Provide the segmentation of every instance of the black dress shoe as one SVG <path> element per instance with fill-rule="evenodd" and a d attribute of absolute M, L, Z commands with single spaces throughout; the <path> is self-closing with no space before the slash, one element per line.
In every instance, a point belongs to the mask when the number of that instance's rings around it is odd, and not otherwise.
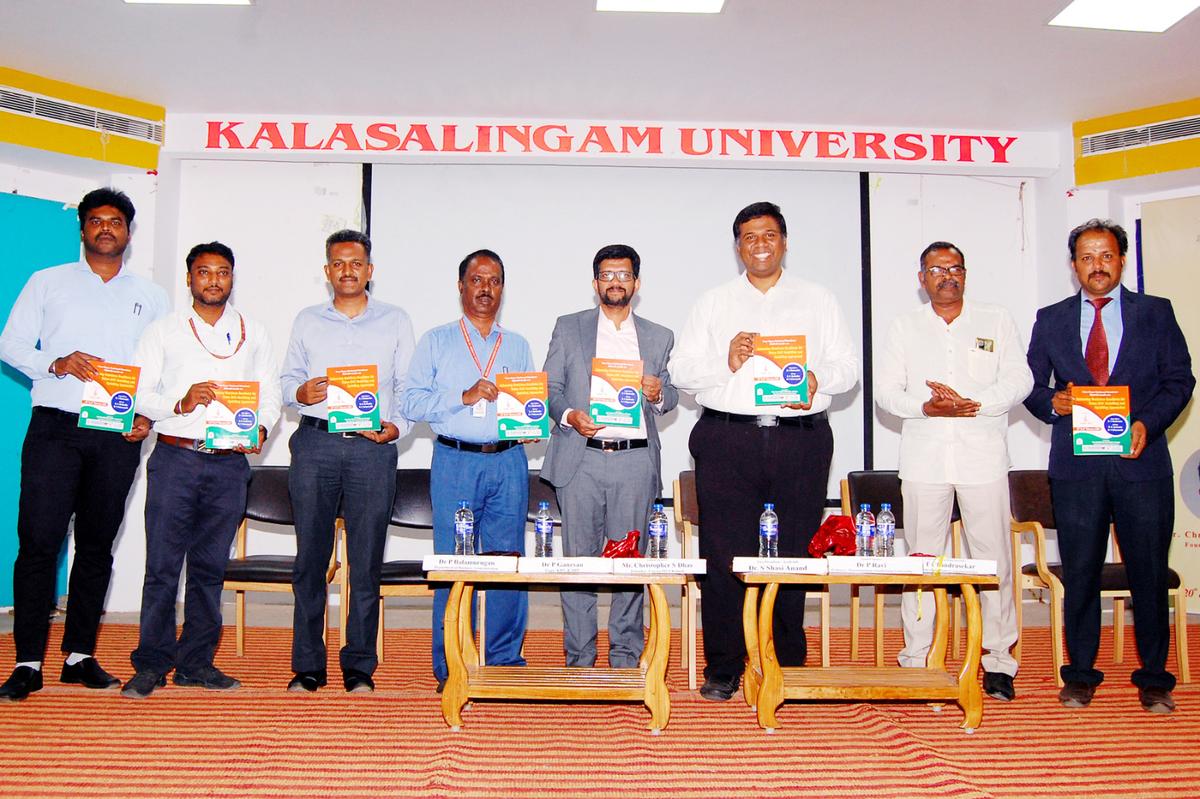
<path fill-rule="evenodd" d="M 165 686 L 166 682 L 165 674 L 159 672 L 147 670 L 136 671 L 134 676 L 125 684 L 121 691 L 121 695 L 127 698 L 138 699 L 147 698 L 156 688 Z"/>
<path fill-rule="evenodd" d="M 297 672 L 287 686 L 288 692 L 314 692 L 327 684 L 327 674 L 326 670 L 316 670 L 314 671 L 307 671 Z"/>
<path fill-rule="evenodd" d="M 351 693 L 362 693 L 373 692 L 375 687 L 372 677 L 364 672 L 352 669 L 344 671 L 343 677 L 343 681 L 346 692 Z"/>
<path fill-rule="evenodd" d="M 60 678 L 60 682 L 68 684 L 80 684 L 88 688 L 101 690 L 116 688 L 121 685 L 121 681 L 105 671 L 94 657 L 89 657 L 73 665 L 64 664 Z"/>
<path fill-rule="evenodd" d="M 732 698 L 734 694 L 738 689 L 741 675 L 735 675 L 729 678 L 719 677 L 707 677 L 699 692 L 702 697 L 711 701 L 726 701 Z"/>
<path fill-rule="evenodd" d="M 18 666 L 0 688 L 0 700 L 19 701 L 23 700 L 31 693 L 41 690 L 43 686 L 43 680 L 41 671 L 28 666 Z"/>
<path fill-rule="evenodd" d="M 1013 683 L 1013 677 L 1005 673 L 991 672 L 985 671 L 982 684 L 983 690 L 988 696 L 998 700 L 1007 702 L 1015 699 L 1015 689 Z"/>
<path fill-rule="evenodd" d="M 225 674 L 212 665 L 208 665 L 190 669 L 186 672 L 177 667 L 173 677 L 174 684 L 185 687 L 198 687 L 210 690 L 225 691 L 235 690 L 241 687 L 240 681 Z"/>
<path fill-rule="evenodd" d="M 1094 695 L 1096 686 L 1074 681 L 1067 681 L 1059 692 L 1059 700 L 1062 705 L 1069 708 L 1083 708 L 1090 704 Z"/>
<path fill-rule="evenodd" d="M 1175 710 L 1176 704 L 1171 691 L 1165 688 L 1151 687 L 1143 688 L 1139 686 L 1139 699 L 1143 708 L 1152 713 L 1161 714 L 1169 714 Z"/>

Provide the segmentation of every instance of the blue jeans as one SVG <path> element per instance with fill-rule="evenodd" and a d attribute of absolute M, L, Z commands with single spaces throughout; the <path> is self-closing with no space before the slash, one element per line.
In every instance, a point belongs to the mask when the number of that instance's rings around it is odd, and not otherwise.
<path fill-rule="evenodd" d="M 146 565 L 141 607 L 139 645 L 130 658 L 135 669 L 166 673 L 176 666 L 186 673 L 211 664 L 222 631 L 221 594 L 232 541 L 244 514 L 250 469 L 245 455 L 210 455 L 160 443 L 156 445 L 147 463 L 146 528 Z M 176 600 L 179 578 L 185 555 L 187 574 L 183 629 L 176 643 Z"/>
<path fill-rule="evenodd" d="M 334 524 L 340 510 L 345 522 L 350 585 L 348 601 L 347 630 L 339 658 L 342 672 L 353 669 L 371 675 L 377 667 L 376 640 L 379 617 L 379 591 L 381 566 L 396 485 L 397 448 L 391 444 L 378 444 L 360 436 L 347 438 L 301 424 L 290 439 L 291 460 L 289 483 L 297 540 L 297 556 L 293 572 L 294 613 L 292 667 L 295 672 L 325 670 L 327 651 L 322 637 L 327 597 L 326 573 L 333 548 Z"/>
<path fill-rule="evenodd" d="M 528 462 L 523 446 L 517 446 L 500 453 L 489 454 L 465 452 L 435 442 L 431 468 L 431 492 L 434 549 L 436 553 L 451 554 L 454 550 L 454 514 L 460 501 L 468 501 L 475 517 L 476 545 L 477 551 L 524 551 L 525 530 L 528 507 Z M 484 634 L 486 662 L 491 665 L 526 665 L 520 651 L 527 623 L 528 607 L 527 593 L 522 590 L 488 590 L 487 595 L 486 629 Z M 445 655 L 443 623 L 449 589 L 440 588 L 435 591 L 433 608 L 432 653 L 434 676 L 442 681 L 449 676 Z"/>

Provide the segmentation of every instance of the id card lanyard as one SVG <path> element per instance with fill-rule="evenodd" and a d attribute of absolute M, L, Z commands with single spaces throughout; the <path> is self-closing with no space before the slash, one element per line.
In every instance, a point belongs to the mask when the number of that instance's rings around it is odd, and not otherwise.
<path fill-rule="evenodd" d="M 486 366 L 482 365 L 471 340 L 464 320 L 460 318 L 460 331 L 470 354 L 482 378 L 488 379 L 499 351 L 503 338 L 503 333 L 498 330 L 497 340 L 488 359 Z M 486 399 L 480 399 L 472 407 L 472 416 L 478 418 L 486 417 Z"/>

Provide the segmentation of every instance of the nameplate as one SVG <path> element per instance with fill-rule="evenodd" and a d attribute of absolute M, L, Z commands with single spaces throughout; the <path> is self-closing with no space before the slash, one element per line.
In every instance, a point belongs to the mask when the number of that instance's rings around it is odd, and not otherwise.
<path fill-rule="evenodd" d="M 753 574 L 771 573 L 778 574 L 810 574 L 823 575 L 828 573 L 828 565 L 824 558 L 762 558 L 738 556 L 733 559 L 732 571 L 740 573 Z"/>
<path fill-rule="evenodd" d="M 922 569 L 924 574 L 946 574 L 995 576 L 997 572 L 997 564 L 996 560 L 951 558 L 939 558 L 928 557 L 918 559 L 922 561 Z"/>
<path fill-rule="evenodd" d="M 702 559 L 664 559 L 642 558 L 617 558 L 610 559 L 613 565 L 613 573 L 617 575 L 687 574 L 706 574 L 706 561 Z"/>
<path fill-rule="evenodd" d="M 868 557 L 846 556 L 827 556 L 829 574 L 924 574 L 925 558 L 911 557 Z"/>
<path fill-rule="evenodd" d="M 518 569 L 518 558 L 511 556 L 473 556 L 435 554 L 423 556 L 423 568 L 427 571 L 468 571 L 492 573 L 515 573 Z"/>
<path fill-rule="evenodd" d="M 595 557 L 549 558 L 522 557 L 519 561 L 517 568 L 520 573 L 535 574 L 592 574 L 601 575 L 612 574 L 614 559 Z"/>

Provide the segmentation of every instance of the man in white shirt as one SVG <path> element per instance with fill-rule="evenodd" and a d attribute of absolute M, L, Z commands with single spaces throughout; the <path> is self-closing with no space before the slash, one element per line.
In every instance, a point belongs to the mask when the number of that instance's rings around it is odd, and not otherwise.
<path fill-rule="evenodd" d="M 83 257 L 80 261 L 40 270 L 31 276 L 12 308 L 0 339 L 0 358 L 31 379 L 32 412 L 21 455 L 21 490 L 17 527 L 19 549 L 13 572 L 15 669 L 0 689 L 0 699 L 19 701 L 43 687 L 42 669 L 53 606 L 58 559 L 73 515 L 75 556 L 70 573 L 68 608 L 61 646 L 66 658 L 59 681 L 95 689 L 113 689 L 121 684 L 92 657 L 112 569 L 112 546 L 124 517 L 126 498 L 140 460 L 141 441 L 150 433 L 149 420 L 137 416 L 128 435 L 78 426 L 83 386 L 96 377 L 95 360 L 128 365 L 141 332 L 170 308 L 165 290 L 123 266 L 136 209 L 124 193 L 101 187 L 84 196 L 78 207 Z"/>
<path fill-rule="evenodd" d="M 560 317 L 556 322 L 544 368 L 548 375 L 550 414 L 557 420 L 540 475 L 555 486 L 563 520 L 563 555 L 599 557 L 607 540 L 622 540 L 630 529 L 644 533 L 638 545 L 645 551 L 648 514 L 661 489 L 659 440 L 656 417 L 675 408 L 679 396 L 671 381 L 666 367 L 674 341 L 670 330 L 633 314 L 631 302 L 640 288 L 640 255 L 630 246 L 617 244 L 601 248 L 593 259 L 593 287 L 600 300 L 599 307 Z M 596 425 L 589 414 L 592 358 L 643 361 L 641 418 L 637 428 Z M 636 668 L 643 649 L 643 588 L 613 590 L 609 616 L 609 666 L 615 668 Z M 597 600 L 595 590 L 563 591 L 561 595 L 564 619 L 564 645 L 567 666 L 593 667 L 597 656 Z"/>
<path fill-rule="evenodd" d="M 757 523 L 765 502 L 773 502 L 780 517 L 778 555 L 804 557 L 809 542 L 822 521 L 834 441 L 826 413 L 833 395 L 850 391 L 858 381 L 859 360 L 839 306 L 829 290 L 798 277 L 782 267 L 787 243 L 786 223 L 779 207 L 762 201 L 739 211 L 733 223 L 734 243 L 746 274 L 703 294 L 689 316 L 670 361 L 670 374 L 677 387 L 694 394 L 704 412 L 692 431 L 689 446 L 695 462 L 700 519 L 700 554 L 708 560 L 702 612 L 706 680 L 700 695 L 715 701 L 729 700 L 738 688 L 746 654 L 741 621 L 744 586 L 731 571 L 733 556 L 758 554 Z M 758 407 L 751 358 L 758 335 L 806 336 L 808 402 Z M 803 665 L 807 652 L 803 626 L 804 592 L 799 586 L 779 591 L 774 626 L 776 650 L 782 665 Z"/>
<path fill-rule="evenodd" d="M 899 469 L 902 482 L 903 524 L 909 551 L 935 555 L 950 555 L 950 521 L 956 495 L 961 512 L 967 553 L 971 557 L 997 561 L 998 591 L 982 591 L 984 692 L 1006 702 L 1015 698 L 1013 681 L 1018 665 L 1008 651 L 1017 639 L 1010 550 L 1007 434 L 1008 412 L 1029 394 L 1033 383 L 1018 330 L 1009 312 L 1001 306 L 965 301 L 966 266 L 962 252 L 952 244 L 938 240 L 921 252 L 918 281 L 931 303 L 894 319 L 874 375 L 878 406 L 903 420 Z M 898 658 L 901 666 L 924 669 L 933 634 L 934 614 L 929 591 L 919 601 L 916 591 L 906 591 L 901 602 L 905 645 Z"/>
<path fill-rule="evenodd" d="M 141 607 L 139 643 L 131 658 L 136 672 L 122 690 L 123 696 L 140 699 L 149 696 L 173 668 L 175 685 L 221 690 L 235 690 L 241 683 L 218 670 L 212 661 L 221 633 L 221 592 L 231 544 L 245 510 L 250 468 L 245 453 L 258 453 L 281 413 L 277 358 L 265 327 L 244 317 L 227 302 L 233 287 L 234 254 L 225 244 L 213 242 L 194 246 L 186 258 L 188 283 L 194 303 L 186 310 L 174 312 L 149 327 L 139 341 L 134 362 L 142 371 L 136 403 L 138 411 L 154 421 L 158 441 L 147 465 L 146 530 L 146 565 Z M 258 424 L 258 447 L 211 448 L 206 446 L 207 410 L 215 402 L 221 381 L 256 381 L 260 392 L 256 419 L 242 408 L 234 415 L 240 426 Z M 183 631 L 176 642 L 176 599 L 180 572 L 186 555 L 187 571 Z"/>

